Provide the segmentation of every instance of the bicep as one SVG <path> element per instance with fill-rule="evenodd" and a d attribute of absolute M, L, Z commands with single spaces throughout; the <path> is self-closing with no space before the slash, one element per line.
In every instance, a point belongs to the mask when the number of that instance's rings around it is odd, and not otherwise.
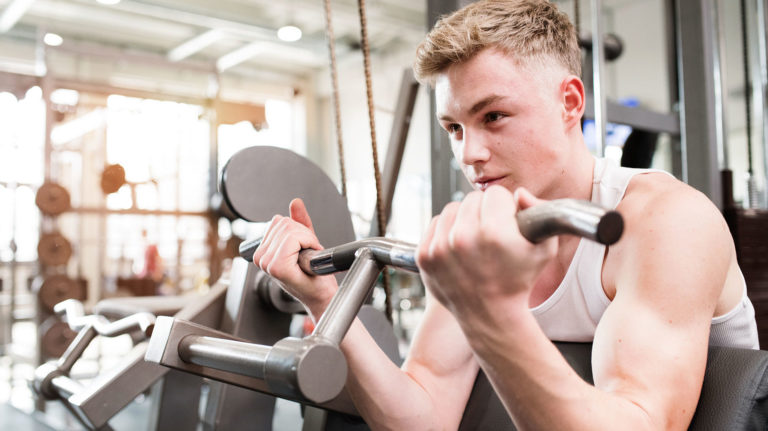
<path fill-rule="evenodd" d="M 428 297 L 426 309 L 420 325 L 411 344 L 408 356 L 403 366 L 403 371 L 410 375 L 429 395 L 434 407 L 440 415 L 446 419 L 445 425 L 448 429 L 458 427 L 472 387 L 478 372 L 479 366 L 465 337 L 457 321 L 438 301 Z"/>
<path fill-rule="evenodd" d="M 678 211 L 672 204 L 659 214 L 644 214 L 647 219 L 637 223 L 635 229 L 628 234 L 619 259 L 608 257 L 605 264 L 617 266 L 615 280 L 616 296 L 602 318 L 595 335 L 593 350 L 593 371 L 596 387 L 621 396 L 642 407 L 655 423 L 664 428 L 685 428 L 693 415 L 701 388 L 706 362 L 709 332 L 712 315 L 728 269 L 729 256 L 721 250 L 728 247 L 714 215 L 703 215 L 697 220 L 682 220 L 687 211 Z"/>

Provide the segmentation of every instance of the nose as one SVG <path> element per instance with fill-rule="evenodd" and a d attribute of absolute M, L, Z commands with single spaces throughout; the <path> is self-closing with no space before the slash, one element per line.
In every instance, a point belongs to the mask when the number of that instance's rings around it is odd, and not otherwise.
<path fill-rule="evenodd" d="M 460 154 L 457 154 L 457 158 L 465 165 L 473 165 L 486 162 L 489 160 L 491 153 L 488 144 L 487 139 L 482 132 L 471 132 L 468 130 L 464 130 L 463 140 L 460 145 Z"/>

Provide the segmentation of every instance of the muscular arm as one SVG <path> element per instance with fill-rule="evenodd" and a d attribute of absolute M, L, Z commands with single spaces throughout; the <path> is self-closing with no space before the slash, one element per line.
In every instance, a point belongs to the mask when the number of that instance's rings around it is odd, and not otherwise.
<path fill-rule="evenodd" d="M 479 367 L 454 318 L 438 302 L 428 300 L 424 317 L 411 346 L 409 354 L 401 370 L 392 363 L 376 345 L 359 320 L 355 321 L 341 345 L 351 370 L 346 387 L 359 411 L 373 429 L 412 430 L 445 430 L 457 428 Z"/>
<path fill-rule="evenodd" d="M 420 430 L 457 428 L 478 369 L 477 363 L 453 316 L 440 303 L 428 299 L 426 311 L 403 368 L 398 368 L 381 350 L 359 320 L 356 318 L 340 346 L 350 367 L 346 388 L 359 412 L 373 429 Z M 299 251 L 305 248 L 322 248 L 312 230 L 311 222 L 302 201 L 296 200 L 291 203 L 291 218 L 275 216 L 259 248 L 254 254 L 254 262 L 271 275 L 283 282 L 289 292 L 300 300 L 316 322 L 325 310 L 337 288 L 335 281 L 331 276 L 308 276 L 296 265 Z"/>
<path fill-rule="evenodd" d="M 503 283 L 494 284 L 491 277 L 484 280 L 482 296 L 489 299 L 469 307 L 461 305 L 465 298 L 455 292 L 441 292 L 456 316 L 479 361 L 516 424 L 521 429 L 653 429 L 686 429 L 696 406 L 704 374 L 709 325 L 731 258 L 730 238 L 718 212 L 704 197 L 680 185 L 667 192 L 639 193 L 622 208 L 627 222 L 626 236 L 610 254 L 605 266 L 614 268 L 615 297 L 598 326 L 593 349 L 594 387 L 578 377 L 541 330 L 528 309 L 527 294 L 503 294 Z"/>

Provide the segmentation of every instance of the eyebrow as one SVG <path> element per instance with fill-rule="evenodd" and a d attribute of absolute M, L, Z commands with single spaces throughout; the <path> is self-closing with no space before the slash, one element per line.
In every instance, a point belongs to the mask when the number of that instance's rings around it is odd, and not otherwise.
<path fill-rule="evenodd" d="M 480 100 L 473 105 L 468 111 L 469 115 L 474 115 L 489 105 L 505 98 L 505 96 L 499 95 L 494 94 L 486 97 Z M 438 118 L 439 120 L 450 121 L 454 120 L 450 116 L 446 115 L 440 115 Z"/>

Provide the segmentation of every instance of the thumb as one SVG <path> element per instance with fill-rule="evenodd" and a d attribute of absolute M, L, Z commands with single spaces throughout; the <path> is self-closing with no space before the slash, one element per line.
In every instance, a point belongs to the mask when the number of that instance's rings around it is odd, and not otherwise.
<path fill-rule="evenodd" d="M 299 198 L 295 198 L 290 202 L 289 207 L 290 217 L 295 221 L 307 227 L 314 233 L 314 231 L 311 219 L 302 200 Z"/>
<path fill-rule="evenodd" d="M 524 187 L 520 187 L 515 190 L 514 195 L 515 200 L 519 210 L 523 210 L 537 205 L 544 201 L 537 198 Z"/>

